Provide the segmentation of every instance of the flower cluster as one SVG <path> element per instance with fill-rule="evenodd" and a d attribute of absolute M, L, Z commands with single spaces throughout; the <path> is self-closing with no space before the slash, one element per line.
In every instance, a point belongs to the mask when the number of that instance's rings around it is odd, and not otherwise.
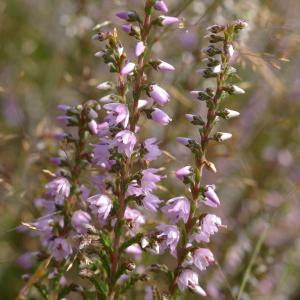
<path fill-rule="evenodd" d="M 156 194 L 161 181 L 165 176 L 161 173 L 162 169 L 155 168 L 151 165 L 162 153 L 155 137 L 140 138 L 140 118 L 152 120 L 158 128 L 169 124 L 173 119 L 162 109 L 171 99 L 170 94 L 157 83 L 149 80 L 148 71 L 171 72 L 176 70 L 171 64 L 152 56 L 150 38 L 153 29 L 172 25 L 179 22 L 178 18 L 166 15 L 168 8 L 164 1 L 145 0 L 144 12 L 128 11 L 117 12 L 117 17 L 125 22 L 120 28 L 134 40 L 134 49 L 132 57 L 122 44 L 118 30 L 99 31 L 93 38 L 102 43 L 102 48 L 94 55 L 103 59 L 110 72 L 116 75 L 115 82 L 105 81 L 96 86 L 101 94 L 100 99 L 87 101 L 78 106 L 58 105 L 63 114 L 56 119 L 68 127 L 72 127 L 72 133 L 61 133 L 56 135 L 61 147 L 61 156 L 51 158 L 51 162 L 57 166 L 55 173 L 47 172 L 52 177 L 45 186 L 45 196 L 36 200 L 36 205 L 44 214 L 31 224 L 23 224 L 41 239 L 42 251 L 25 254 L 20 260 L 25 266 L 34 260 L 40 260 L 40 265 L 20 293 L 19 298 L 23 299 L 34 286 L 45 299 L 64 299 L 71 292 L 78 292 L 85 299 L 119 299 L 139 281 L 147 281 L 149 277 L 146 271 L 152 268 L 165 269 L 159 264 L 148 267 L 137 266 L 142 251 L 159 254 L 169 251 L 177 261 L 177 266 L 172 275 L 168 291 L 170 299 L 174 298 L 178 287 L 180 291 L 189 289 L 205 297 L 205 292 L 198 283 L 198 271 L 204 271 L 214 260 L 214 256 L 208 248 L 203 246 L 223 226 L 220 218 L 213 214 L 199 213 L 203 205 L 216 208 L 221 204 L 214 184 L 203 186 L 201 180 L 204 166 L 215 172 L 215 165 L 206 159 L 206 154 L 209 141 L 221 142 L 231 137 L 229 133 L 213 132 L 213 128 L 220 118 L 228 119 L 239 114 L 229 109 L 219 110 L 219 103 L 227 94 L 242 93 L 242 89 L 229 83 L 235 69 L 229 65 L 234 51 L 233 42 L 234 34 L 246 25 L 242 20 L 226 26 L 215 25 L 209 28 L 210 46 L 204 51 L 207 55 L 207 68 L 200 71 L 204 78 L 216 78 L 216 89 L 208 88 L 204 91 L 193 91 L 199 100 L 206 102 L 208 110 L 206 121 L 199 115 L 188 114 L 187 119 L 194 125 L 199 127 L 200 141 L 191 138 L 181 137 L 176 140 L 191 150 L 195 158 L 195 166 L 186 166 L 176 171 L 176 176 L 187 188 L 188 193 L 171 199 L 165 202 Z M 69 283 L 65 276 L 74 265 L 78 267 L 79 275 L 93 285 L 92 289 L 80 284 L 81 280 Z M 168 220 L 168 224 L 155 224 L 154 230 L 149 231 L 149 215 L 152 219 L 159 210 Z M 163 295 L 156 286 L 152 292 L 157 295 L 156 299 L 163 299 Z M 215 45 L 219 43 L 223 44 L 221 48 Z"/>
<path fill-rule="evenodd" d="M 204 167 L 216 173 L 216 166 L 207 159 L 207 150 L 210 141 L 222 142 L 232 137 L 231 133 L 215 132 L 214 128 L 221 118 L 226 119 L 239 116 L 238 112 L 228 109 L 220 110 L 220 101 L 230 94 L 240 94 L 244 92 L 241 88 L 230 83 L 234 77 L 236 70 L 230 65 L 234 52 L 233 40 L 236 33 L 248 25 L 243 21 L 238 20 L 226 26 L 214 25 L 208 28 L 209 46 L 204 50 L 206 67 L 198 71 L 203 77 L 215 79 L 215 88 L 208 88 L 203 91 L 191 91 L 192 95 L 196 96 L 197 100 L 204 101 L 207 107 L 207 114 L 205 118 L 198 114 L 187 114 L 186 118 L 192 124 L 198 127 L 200 135 L 198 139 L 183 137 L 178 137 L 177 141 L 189 149 L 195 158 L 195 166 L 186 166 L 176 171 L 176 177 L 185 185 L 188 192 L 185 196 L 176 197 L 171 199 L 162 207 L 162 211 L 172 225 L 161 225 L 157 227 L 158 232 L 156 237 L 159 245 L 160 252 L 164 252 L 167 248 L 177 259 L 177 266 L 174 272 L 169 288 L 169 293 L 172 298 L 176 295 L 177 287 L 181 291 L 188 289 L 202 296 L 206 296 L 206 292 L 200 287 L 198 280 L 198 272 L 206 269 L 214 260 L 214 255 L 208 248 L 204 248 L 203 244 L 210 242 L 211 236 L 218 232 L 220 227 L 224 227 L 220 218 L 213 214 L 203 212 L 205 205 L 216 209 L 220 204 L 220 200 L 217 194 L 215 185 L 203 185 L 202 180 Z"/>

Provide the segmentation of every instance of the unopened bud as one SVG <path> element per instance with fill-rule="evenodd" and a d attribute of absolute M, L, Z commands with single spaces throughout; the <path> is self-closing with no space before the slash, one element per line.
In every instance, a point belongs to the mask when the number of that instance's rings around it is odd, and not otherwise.
<path fill-rule="evenodd" d="M 216 167 L 214 163 L 210 161 L 206 161 L 205 164 L 207 168 L 208 169 L 214 173 L 217 173 L 217 171 Z"/>
<path fill-rule="evenodd" d="M 232 137 L 232 134 L 230 133 L 221 132 L 217 132 L 214 136 L 214 139 L 219 142 L 222 142 L 228 140 Z"/>
<path fill-rule="evenodd" d="M 97 84 L 97 89 L 105 91 L 107 90 L 111 90 L 114 86 L 115 85 L 111 82 L 107 81 L 102 83 L 101 82 L 98 86 Z"/>

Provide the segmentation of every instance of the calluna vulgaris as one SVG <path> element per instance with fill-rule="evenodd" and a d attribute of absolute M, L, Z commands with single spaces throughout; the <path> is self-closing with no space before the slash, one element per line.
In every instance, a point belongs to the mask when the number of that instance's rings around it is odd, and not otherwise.
<path fill-rule="evenodd" d="M 205 213 L 204 205 L 216 208 L 221 204 L 214 184 L 204 186 L 201 181 L 204 167 L 216 173 L 215 165 L 207 159 L 208 144 L 212 141 L 222 142 L 232 137 L 229 133 L 215 132 L 214 127 L 221 118 L 226 119 L 238 116 L 238 112 L 219 108 L 220 102 L 229 94 L 245 93 L 242 89 L 230 83 L 237 72 L 230 64 L 234 51 L 233 41 L 236 33 L 248 25 L 241 19 L 225 26 L 215 25 L 208 28 L 209 46 L 204 50 L 206 67 L 200 71 L 204 78 L 212 78 L 216 83 L 214 87 L 191 92 L 197 99 L 206 103 L 207 115 L 204 119 L 198 114 L 188 114 L 186 119 L 199 128 L 199 139 L 178 137 L 177 141 L 189 148 L 195 159 L 195 166 L 186 166 L 176 171 L 176 176 L 186 187 L 187 194 L 170 199 L 165 204 L 155 193 L 161 180 L 165 177 L 159 169 L 151 167 L 151 162 L 156 160 L 161 153 L 156 139 L 151 137 L 142 140 L 139 136 L 140 118 L 144 116 L 161 126 L 167 125 L 172 120 L 161 108 L 170 101 L 170 95 L 158 83 L 148 81 L 147 73 L 150 68 L 163 72 L 171 72 L 175 70 L 173 66 L 152 56 L 150 39 L 153 29 L 178 23 L 178 18 L 164 15 L 169 12 L 165 1 L 146 0 L 143 16 L 134 11 L 117 12 L 117 16 L 126 22 L 121 28 L 135 40 L 134 58 L 129 59 L 115 28 L 112 32 L 100 32 L 93 37 L 106 45 L 95 55 L 102 58 L 110 71 L 117 76 L 116 83 L 106 81 L 98 85 L 98 89 L 109 93 L 98 101 L 88 101 L 74 107 L 59 105 L 62 115 L 57 118 L 68 127 L 76 128 L 77 133 L 59 133 L 55 136 L 61 143 L 61 153 L 65 154 L 50 160 L 59 167 L 45 187 L 44 197 L 35 200 L 36 206 L 43 211 L 43 215 L 32 223 L 23 223 L 23 228 L 29 229 L 31 234 L 40 237 L 41 251 L 27 253 L 19 259 L 24 264 L 34 260 L 40 262 L 32 275 L 23 275 L 27 282 L 18 295 L 18 299 L 31 299 L 32 293 L 39 292 L 44 299 L 66 299 L 71 292 L 78 293 L 85 299 L 121 299 L 138 284 L 140 290 L 146 290 L 146 299 L 174 299 L 187 289 L 205 297 L 206 293 L 198 281 L 198 274 L 214 262 L 214 255 L 205 245 L 219 228 L 224 226 L 217 215 Z M 142 253 L 159 255 L 168 251 L 176 260 L 176 267 L 172 269 L 163 264 L 141 265 L 138 258 Z M 147 220 L 147 216 L 156 214 L 160 209 L 169 223 L 151 226 Z M 163 284 L 155 281 L 155 272 L 164 272 L 168 281 Z"/>

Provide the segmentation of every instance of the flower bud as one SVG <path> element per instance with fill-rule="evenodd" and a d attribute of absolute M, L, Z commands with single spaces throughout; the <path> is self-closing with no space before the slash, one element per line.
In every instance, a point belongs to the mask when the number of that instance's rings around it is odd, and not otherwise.
<path fill-rule="evenodd" d="M 167 13 L 168 12 L 168 8 L 165 2 L 163 1 L 156 1 L 154 5 L 154 7 L 155 9 L 164 13 Z"/>
<path fill-rule="evenodd" d="M 210 95 L 207 93 L 203 91 L 192 91 L 190 92 L 192 95 L 196 95 L 198 100 L 203 101 L 207 101 L 211 99 L 211 95 Z"/>
<path fill-rule="evenodd" d="M 138 42 L 135 48 L 135 55 L 138 57 L 144 53 L 146 47 L 145 46 L 143 42 L 141 41 L 139 42 Z"/>
<path fill-rule="evenodd" d="M 192 124 L 197 125 L 201 125 L 201 126 L 205 124 L 205 123 L 201 117 L 202 116 L 190 114 L 187 114 L 185 115 L 186 117 Z"/>
<path fill-rule="evenodd" d="M 128 22 L 132 22 L 139 21 L 140 18 L 139 18 L 138 14 L 134 11 L 121 11 L 123 12 L 119 12 L 115 15 L 121 19 L 126 20 Z"/>
<path fill-rule="evenodd" d="M 169 124 L 170 120 L 171 121 L 173 120 L 163 111 L 157 108 L 154 108 L 153 112 L 151 113 L 151 117 L 153 121 L 157 122 L 159 124 L 164 126 Z"/>
<path fill-rule="evenodd" d="M 111 82 L 108 81 L 101 83 L 98 85 L 97 84 L 97 89 L 105 91 L 110 90 L 114 87 L 114 84 Z"/>
<path fill-rule="evenodd" d="M 241 114 L 239 112 L 225 108 L 223 111 L 217 113 L 217 115 L 225 119 L 228 119 L 237 117 Z"/>
<path fill-rule="evenodd" d="M 157 20 L 158 25 L 163 26 L 165 26 L 175 24 L 179 22 L 179 19 L 175 17 L 167 16 L 159 16 L 159 18 Z"/>
<path fill-rule="evenodd" d="M 156 85 L 151 85 L 149 88 L 149 94 L 154 101 L 160 105 L 164 105 L 168 102 L 170 101 L 170 95 L 163 89 L 159 86 L 155 84 Z"/>
<path fill-rule="evenodd" d="M 222 142 L 228 140 L 232 137 L 232 134 L 230 133 L 221 132 L 217 132 L 214 136 L 214 139 L 219 142 Z"/>
<path fill-rule="evenodd" d="M 176 141 L 183 145 L 187 146 L 191 141 L 194 141 L 190 138 L 182 137 L 178 137 L 177 136 Z"/>
<path fill-rule="evenodd" d="M 96 121 L 95 120 L 91 120 L 88 124 L 88 128 L 90 129 L 91 133 L 96 134 L 98 133 L 98 126 Z"/>
<path fill-rule="evenodd" d="M 227 47 L 227 52 L 230 58 L 234 55 L 234 51 L 235 52 L 232 44 L 229 44 Z"/>
<path fill-rule="evenodd" d="M 176 176 L 179 180 L 184 181 L 185 177 L 190 175 L 191 173 L 192 167 L 190 166 L 186 166 L 180 169 L 175 172 Z"/>
<path fill-rule="evenodd" d="M 231 86 L 222 88 L 225 89 L 223 90 L 229 93 L 230 94 L 243 94 L 246 92 L 243 89 L 235 85 L 233 85 Z"/>
<path fill-rule="evenodd" d="M 156 60 L 154 61 L 150 61 L 149 63 L 155 70 L 160 71 L 173 71 L 175 70 L 174 66 L 173 66 L 170 64 L 161 60 Z"/>
<path fill-rule="evenodd" d="M 126 64 L 121 70 L 120 74 L 124 76 L 125 75 L 127 75 L 131 73 L 135 68 L 135 64 L 130 62 Z"/>
<path fill-rule="evenodd" d="M 147 237 L 143 237 L 141 240 L 141 245 L 142 249 L 146 248 L 150 243 L 148 238 Z"/>

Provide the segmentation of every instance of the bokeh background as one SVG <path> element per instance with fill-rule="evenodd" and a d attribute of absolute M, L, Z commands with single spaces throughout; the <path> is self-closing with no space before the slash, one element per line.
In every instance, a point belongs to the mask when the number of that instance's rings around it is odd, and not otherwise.
<path fill-rule="evenodd" d="M 235 60 L 241 79 L 240 86 L 248 91 L 245 95 L 232 97 L 226 101 L 226 107 L 241 111 L 240 119 L 222 123 L 222 127 L 235 136 L 229 142 L 212 147 L 209 158 L 216 163 L 218 174 L 205 174 L 207 183 L 217 182 L 222 205 L 218 210 L 228 228 L 219 234 L 212 245 L 218 264 L 214 266 L 199 279 L 208 292 L 208 299 L 236 299 L 239 291 L 243 291 L 242 299 L 275 300 L 300 299 L 300 204 L 299 200 L 300 166 L 300 122 L 300 1 L 296 0 L 168 0 L 172 15 L 179 15 L 182 21 L 177 28 L 168 29 L 155 37 L 153 47 L 155 55 L 168 61 L 177 67 L 177 73 L 165 76 L 153 72 L 152 77 L 171 93 L 172 100 L 167 109 L 175 121 L 163 131 L 145 122 L 142 132 L 158 136 L 163 148 L 170 153 L 163 161 L 167 161 L 170 180 L 166 182 L 169 197 L 182 192 L 182 187 L 174 180 L 173 171 L 191 159 L 187 150 L 175 143 L 175 137 L 195 134 L 183 114 L 204 109 L 189 97 L 189 90 L 202 88 L 205 83 L 195 72 L 201 65 L 201 48 L 206 45 L 205 28 L 215 22 L 226 23 L 238 17 L 246 19 L 250 26 L 240 37 L 236 46 L 238 55 Z M 100 46 L 91 40 L 94 25 L 108 21 L 108 28 L 122 24 L 115 16 L 116 11 L 134 7 L 138 10 L 144 1 L 138 0 L 1 0 L 0 5 L 0 237 L 0 299 L 7 300 L 14 299 L 23 282 L 21 277 L 24 272 L 15 262 L 21 253 L 38 247 L 35 241 L 17 232 L 16 227 L 23 221 L 32 220 L 36 214 L 33 201 L 42 191 L 45 180 L 45 169 L 53 170 L 48 158 L 58 150 L 52 138 L 53 134 L 59 127 L 55 120 L 57 103 L 75 104 L 87 99 L 98 99 L 102 94 L 94 88 L 98 84 L 111 78 L 105 66 L 94 54 Z M 124 42 L 129 48 L 131 44 L 124 33 Z M 172 155 L 181 158 L 174 161 Z M 190 293 L 186 299 L 193 299 Z"/>

